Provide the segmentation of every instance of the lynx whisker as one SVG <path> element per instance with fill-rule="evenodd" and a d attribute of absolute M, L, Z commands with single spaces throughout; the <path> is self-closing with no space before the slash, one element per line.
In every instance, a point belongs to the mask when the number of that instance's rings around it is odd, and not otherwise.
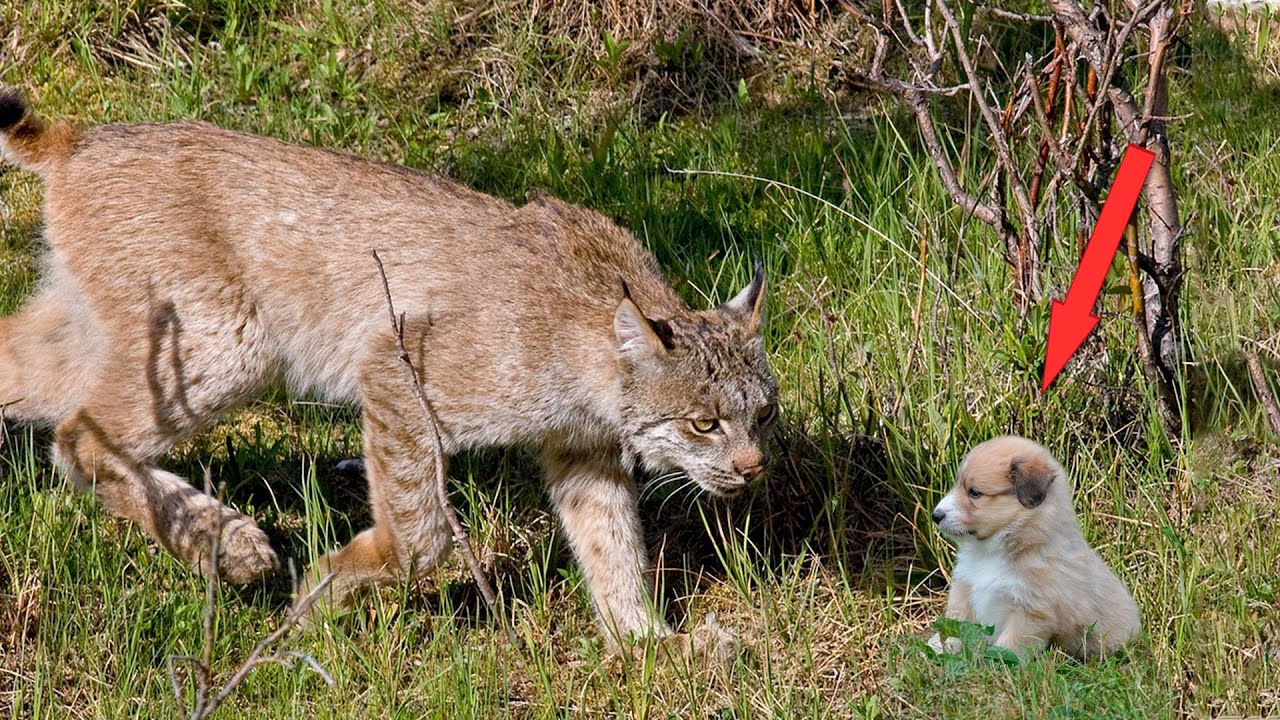
<path fill-rule="evenodd" d="M 692 492 L 688 493 L 681 503 L 681 511 L 686 514 L 692 511 L 694 504 L 705 492 L 703 488 L 699 485 L 695 485 Z"/>
<path fill-rule="evenodd" d="M 639 496 L 641 501 L 655 496 L 660 489 L 682 480 L 688 480 L 689 476 L 683 470 L 676 470 L 659 476 L 650 481 L 644 488 Z"/>
<path fill-rule="evenodd" d="M 671 500 L 692 487 L 693 492 L 688 493 L 688 498 L 696 498 L 702 487 L 691 477 L 682 483 L 666 497 L 660 505 L 657 513 L 661 515 L 666 505 Z M 691 505 L 686 506 L 682 501 L 682 509 L 687 512 Z"/>

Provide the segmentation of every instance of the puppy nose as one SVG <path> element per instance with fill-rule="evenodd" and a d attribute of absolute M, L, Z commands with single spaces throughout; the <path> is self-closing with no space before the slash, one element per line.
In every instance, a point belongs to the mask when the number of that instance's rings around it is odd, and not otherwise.
<path fill-rule="evenodd" d="M 946 513 L 940 510 L 936 509 L 932 512 L 932 517 L 936 524 L 942 522 L 946 515 Z"/>
<path fill-rule="evenodd" d="M 744 482 L 751 482 L 764 472 L 764 464 L 757 464 L 744 468 L 739 467 L 735 464 L 734 469 L 744 480 Z"/>

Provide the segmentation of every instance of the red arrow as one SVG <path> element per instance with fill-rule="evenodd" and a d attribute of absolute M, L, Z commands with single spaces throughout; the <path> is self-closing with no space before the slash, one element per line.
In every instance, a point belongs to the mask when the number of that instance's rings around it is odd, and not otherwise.
<path fill-rule="evenodd" d="M 1092 309 L 1101 290 L 1108 270 L 1117 251 L 1123 234 L 1135 207 L 1154 157 L 1152 152 L 1132 144 L 1127 148 L 1082 259 L 1064 301 L 1053 300 L 1048 335 L 1042 392 L 1046 392 L 1049 386 L 1099 322 Z"/>

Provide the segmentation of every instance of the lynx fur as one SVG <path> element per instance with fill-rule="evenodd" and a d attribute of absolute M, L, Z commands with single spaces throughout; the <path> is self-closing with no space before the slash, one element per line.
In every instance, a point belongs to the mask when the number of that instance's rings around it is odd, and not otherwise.
<path fill-rule="evenodd" d="M 54 426 L 53 461 L 114 514 L 130 519 L 185 562 L 207 571 L 212 512 L 222 515 L 219 566 L 226 579 L 245 583 L 277 568 L 277 557 L 258 525 L 156 464 L 177 443 L 282 379 L 293 392 L 360 406 L 373 526 L 322 560 L 309 577 L 335 572 L 332 593 L 340 603 L 355 589 L 435 565 L 450 549 L 451 535 L 435 492 L 428 429 L 407 383 L 388 324 L 381 281 L 369 250 L 379 251 L 397 308 L 407 314 L 405 340 L 439 421 L 446 456 L 480 447 L 522 445 L 540 452 L 549 493 L 610 638 L 671 632 L 649 598 L 634 470 L 684 472 L 712 495 L 733 495 L 763 473 L 777 390 L 761 342 L 764 274 L 716 310 L 690 311 L 662 278 L 653 258 L 632 235 L 595 212 L 546 197 L 520 207 L 412 169 L 190 122 L 158 125 L 109 125 L 81 131 L 31 113 L 16 92 L 0 90 L 0 147 L 9 161 L 40 174 L 46 195 L 41 286 L 16 315 L 0 319 L 0 399 L 8 418 Z"/>

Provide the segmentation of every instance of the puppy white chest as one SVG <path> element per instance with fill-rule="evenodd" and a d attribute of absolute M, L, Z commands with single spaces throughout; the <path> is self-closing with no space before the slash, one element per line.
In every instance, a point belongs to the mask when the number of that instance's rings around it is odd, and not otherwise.
<path fill-rule="evenodd" d="M 1002 553 L 975 544 L 959 548 L 954 572 L 955 578 L 967 584 L 971 590 L 970 600 L 974 618 L 979 624 L 995 626 L 997 635 L 1011 606 L 1021 594 L 1021 581 Z"/>

